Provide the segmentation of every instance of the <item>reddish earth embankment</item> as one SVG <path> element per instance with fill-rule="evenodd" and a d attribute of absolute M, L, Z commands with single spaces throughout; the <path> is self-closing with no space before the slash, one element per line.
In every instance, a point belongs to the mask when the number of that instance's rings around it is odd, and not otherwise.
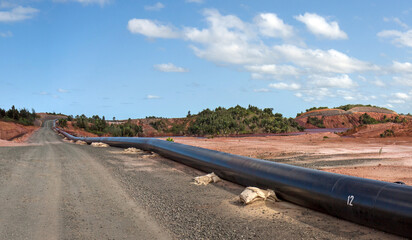
<path fill-rule="evenodd" d="M 39 128 L 40 127 L 34 126 L 25 126 L 17 123 L 0 121 L 0 140 L 10 141 L 17 142 L 22 142 L 26 140 L 33 132 Z"/>
<path fill-rule="evenodd" d="M 342 134 L 343 136 L 347 136 L 365 138 L 377 138 L 383 136 L 388 138 L 393 137 L 412 137 L 412 119 L 409 118 L 407 122 L 401 123 L 388 123 L 374 124 L 358 126 L 353 128 Z"/>
<path fill-rule="evenodd" d="M 339 109 L 329 109 L 315 110 L 304 113 L 297 117 L 295 120 L 300 125 L 306 128 L 317 128 L 317 127 L 307 122 L 309 117 L 314 118 L 323 119 L 323 123 L 326 128 L 350 128 L 355 127 L 361 125 L 360 118 L 365 113 L 376 120 L 381 121 L 385 119 L 393 119 L 399 115 L 395 112 L 390 110 L 374 107 L 356 107 L 347 111 Z"/>
<path fill-rule="evenodd" d="M 239 138 L 233 137 L 219 137 L 211 139 L 188 137 L 175 137 L 174 141 L 180 143 L 246 156 L 278 162 L 323 170 L 326 171 L 361 177 L 391 182 L 402 181 L 412 186 L 412 137 L 370 138 L 355 138 L 341 137 L 332 133 L 319 133 L 296 136 L 282 136 L 248 137 Z"/>
<path fill-rule="evenodd" d="M 64 127 L 64 128 L 60 126 L 60 128 L 65 129 L 63 130 L 70 134 L 74 136 L 81 137 L 98 137 L 98 135 L 91 133 L 77 127 L 73 126 L 73 122 L 69 121 L 67 123 L 67 127 Z M 106 136 L 105 134 L 104 136 Z"/>

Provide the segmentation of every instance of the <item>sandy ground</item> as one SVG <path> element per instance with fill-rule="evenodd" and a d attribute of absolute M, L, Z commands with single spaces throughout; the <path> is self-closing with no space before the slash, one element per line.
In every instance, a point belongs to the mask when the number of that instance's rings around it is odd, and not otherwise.
<path fill-rule="evenodd" d="M 412 137 L 382 138 L 355 138 L 341 137 L 332 133 L 321 133 L 296 136 L 280 136 L 228 138 L 222 137 L 208 139 L 204 138 L 182 137 L 173 138 L 175 142 L 251 157 L 306 167 L 319 169 L 332 172 L 373 179 L 392 182 L 398 181 L 402 181 L 412 186 Z"/>

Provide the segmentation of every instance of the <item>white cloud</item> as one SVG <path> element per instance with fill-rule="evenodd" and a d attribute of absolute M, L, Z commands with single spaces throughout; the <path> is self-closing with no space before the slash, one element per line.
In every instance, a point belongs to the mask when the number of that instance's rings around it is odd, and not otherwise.
<path fill-rule="evenodd" d="M 387 101 L 390 103 L 397 104 L 401 104 L 405 103 L 405 100 L 397 99 L 391 99 Z"/>
<path fill-rule="evenodd" d="M 281 54 L 286 61 L 290 61 L 299 66 L 304 67 L 309 67 L 313 70 L 321 72 L 342 73 L 346 73 L 359 72 L 371 70 L 377 70 L 378 67 L 366 62 L 361 61 L 357 59 L 349 57 L 345 54 L 333 49 L 330 49 L 326 51 L 318 49 L 305 49 L 292 45 L 278 45 L 273 48 L 280 54 Z"/>
<path fill-rule="evenodd" d="M 396 73 L 412 73 L 412 63 L 407 62 L 401 63 L 402 62 L 393 61 L 392 70 Z"/>
<path fill-rule="evenodd" d="M 340 29 L 339 25 L 336 21 L 328 22 L 326 21 L 324 17 L 318 15 L 313 13 L 306 13 L 303 15 L 295 16 L 295 19 L 305 24 L 308 30 L 315 35 L 325 37 L 331 39 L 346 39 L 348 38 L 346 33 Z"/>
<path fill-rule="evenodd" d="M 289 25 L 284 23 L 282 19 L 278 18 L 276 14 L 270 13 L 262 13 L 260 14 L 254 18 L 254 20 L 259 29 L 261 34 L 265 36 L 274 37 L 288 38 L 293 36 L 294 35 L 293 31 L 293 27 Z"/>
<path fill-rule="evenodd" d="M 295 94 L 295 96 L 296 96 L 303 99 L 304 101 L 311 102 L 317 100 L 321 100 L 325 98 L 330 98 L 335 97 L 335 93 L 334 95 L 328 88 L 312 88 L 314 89 L 309 89 L 303 90 Z"/>
<path fill-rule="evenodd" d="M 128 26 L 130 32 L 144 35 L 150 37 L 173 38 L 179 38 L 188 42 L 190 47 L 198 57 L 215 63 L 221 66 L 230 65 L 236 65 L 238 69 L 250 72 L 252 79 L 272 79 L 281 80 L 281 83 L 273 83 L 272 88 L 299 91 L 295 95 L 307 101 L 319 100 L 328 97 L 345 97 L 338 94 L 338 89 L 352 89 L 359 85 L 348 75 L 354 73 L 381 72 L 382 68 L 370 63 L 357 59 L 335 49 L 319 49 L 289 44 L 282 44 L 268 45 L 264 36 L 280 37 L 277 41 L 291 41 L 286 36 L 293 36 L 293 28 L 286 24 L 274 14 L 270 13 L 258 14 L 252 22 L 245 22 L 234 15 L 223 15 L 215 9 L 207 9 L 203 11 L 206 26 L 202 28 L 189 27 L 175 28 L 171 25 L 164 25 L 148 19 L 131 19 Z M 155 69 L 161 71 L 173 71 L 169 69 L 180 67 L 163 64 L 155 65 Z M 346 99 L 366 99 L 367 97 L 358 94 L 346 95 Z M 187 69 L 181 69 L 177 72 L 185 71 Z M 255 92 L 262 89 L 254 89 Z M 328 24 L 334 26 L 333 22 Z M 378 82 L 374 84 L 382 84 Z"/>
<path fill-rule="evenodd" d="M 160 99 L 161 97 L 160 96 L 152 95 L 151 96 L 150 94 L 146 96 L 146 99 L 152 100 L 153 99 Z"/>
<path fill-rule="evenodd" d="M 43 95 L 49 95 L 49 93 L 45 91 L 42 91 L 38 94 Z"/>
<path fill-rule="evenodd" d="M 33 18 L 39 11 L 40 10 L 30 7 L 26 7 L 18 6 L 6 11 L 0 11 L 0 22 L 15 22 Z"/>
<path fill-rule="evenodd" d="M 163 4 L 159 2 L 155 3 L 157 4 L 152 5 L 148 5 L 144 7 L 145 10 L 152 11 L 158 11 L 165 7 L 164 4 Z"/>
<path fill-rule="evenodd" d="M 410 97 L 408 94 L 399 92 L 397 93 L 392 94 L 395 95 L 393 96 L 399 99 L 406 100 L 408 100 Z"/>
<path fill-rule="evenodd" d="M 297 90 L 301 88 L 302 87 L 298 84 L 294 83 L 289 84 L 282 82 L 278 83 L 273 83 L 269 84 L 269 87 L 272 88 L 283 90 Z"/>
<path fill-rule="evenodd" d="M 8 37 L 12 37 L 13 35 L 13 33 L 9 31 L 5 32 L 0 32 L 0 37 L 7 38 Z"/>
<path fill-rule="evenodd" d="M 333 77 L 319 76 L 317 75 L 308 77 L 311 79 L 310 83 L 318 87 L 335 88 L 353 88 L 357 86 L 357 85 L 348 75 L 344 74 L 342 75 Z"/>
<path fill-rule="evenodd" d="M 386 85 L 384 82 L 378 79 L 374 81 L 372 81 L 373 84 L 379 87 L 385 87 Z"/>
<path fill-rule="evenodd" d="M 412 47 L 412 30 L 409 30 L 405 32 L 403 32 L 395 30 L 386 30 L 379 32 L 377 35 L 382 38 L 393 38 L 392 43 L 398 46 L 401 46 Z"/>
<path fill-rule="evenodd" d="M 396 83 L 401 84 L 399 85 L 410 86 L 412 87 L 412 74 L 404 74 L 406 75 L 398 76 L 394 76 L 393 79 L 395 82 Z"/>
<path fill-rule="evenodd" d="M 245 23 L 237 17 L 233 15 L 222 16 L 217 10 L 211 9 L 204 10 L 204 15 L 209 26 L 205 29 L 189 28 L 188 27 L 184 29 L 184 33 L 185 39 L 196 44 L 191 46 L 197 56 L 214 62 L 237 64 L 254 63 L 261 62 L 266 55 L 267 47 L 261 44 L 253 44 L 256 39 L 256 35 L 250 25 Z"/>
<path fill-rule="evenodd" d="M 173 27 L 159 24 L 153 21 L 146 19 L 131 19 L 128 23 L 128 29 L 131 33 L 144 35 L 148 37 L 155 38 L 177 38 L 179 37 L 179 33 L 175 31 L 174 31 Z"/>
<path fill-rule="evenodd" d="M 406 29 L 410 28 L 408 26 L 408 25 L 403 22 L 398 18 L 397 17 L 391 18 L 386 18 L 385 16 L 384 21 L 387 22 L 394 22 L 398 24 L 400 26 Z"/>
<path fill-rule="evenodd" d="M 266 88 L 262 88 L 258 89 L 254 89 L 253 91 L 259 93 L 266 92 L 270 92 L 270 90 Z"/>
<path fill-rule="evenodd" d="M 186 0 L 186 2 L 191 3 L 199 3 L 199 4 L 204 2 L 204 0 Z"/>
<path fill-rule="evenodd" d="M 359 92 L 354 91 L 342 90 L 337 90 L 337 95 L 341 97 L 345 100 L 350 101 L 368 101 L 377 97 L 375 96 L 366 96 Z"/>
<path fill-rule="evenodd" d="M 174 64 L 170 63 L 165 63 L 167 64 L 162 64 L 154 65 L 154 67 L 157 71 L 166 72 L 188 72 L 189 70 L 182 67 L 175 66 Z"/>
<path fill-rule="evenodd" d="M 60 93 L 68 93 L 69 91 L 65 89 L 60 88 L 56 90 Z"/>
<path fill-rule="evenodd" d="M 245 69 L 251 72 L 259 74 L 260 77 L 264 78 L 263 74 L 270 75 L 275 77 L 288 76 L 297 76 L 300 74 L 299 69 L 293 66 L 287 65 L 282 65 L 269 64 L 265 65 L 249 65 L 245 66 Z"/>

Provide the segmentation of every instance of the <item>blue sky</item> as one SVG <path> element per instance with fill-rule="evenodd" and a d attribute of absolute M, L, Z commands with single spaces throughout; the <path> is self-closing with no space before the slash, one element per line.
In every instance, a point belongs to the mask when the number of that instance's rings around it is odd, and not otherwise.
<path fill-rule="evenodd" d="M 412 112 L 412 3 L 408 1 L 257 1 L 246 0 L 230 1 L 194 0 L 157 1 L 115 0 L 0 0 L 0 107 L 7 108 L 14 104 L 19 108 L 33 108 L 37 111 L 60 112 L 68 114 L 104 115 L 108 119 L 136 118 L 148 116 L 183 117 L 190 111 L 196 113 L 206 108 L 256 105 L 262 108 L 269 107 L 289 117 L 312 106 L 335 106 L 354 103 L 371 104 L 390 108 L 401 113 Z"/>

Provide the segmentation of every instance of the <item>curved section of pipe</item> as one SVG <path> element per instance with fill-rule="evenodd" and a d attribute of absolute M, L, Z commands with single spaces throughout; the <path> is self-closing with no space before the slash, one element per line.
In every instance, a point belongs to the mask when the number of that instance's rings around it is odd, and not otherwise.
<path fill-rule="evenodd" d="M 93 142 L 103 142 L 115 147 L 132 147 L 155 152 L 165 157 L 206 172 L 215 172 L 219 177 L 242 185 L 273 189 L 279 197 L 287 201 L 357 223 L 405 237 L 412 237 L 412 187 L 398 184 L 337 174 L 311 169 L 235 155 L 197 147 L 151 138 L 107 137 L 87 138 L 75 137 L 57 128 L 55 129 L 71 140 L 82 140 L 89 144 Z"/>

